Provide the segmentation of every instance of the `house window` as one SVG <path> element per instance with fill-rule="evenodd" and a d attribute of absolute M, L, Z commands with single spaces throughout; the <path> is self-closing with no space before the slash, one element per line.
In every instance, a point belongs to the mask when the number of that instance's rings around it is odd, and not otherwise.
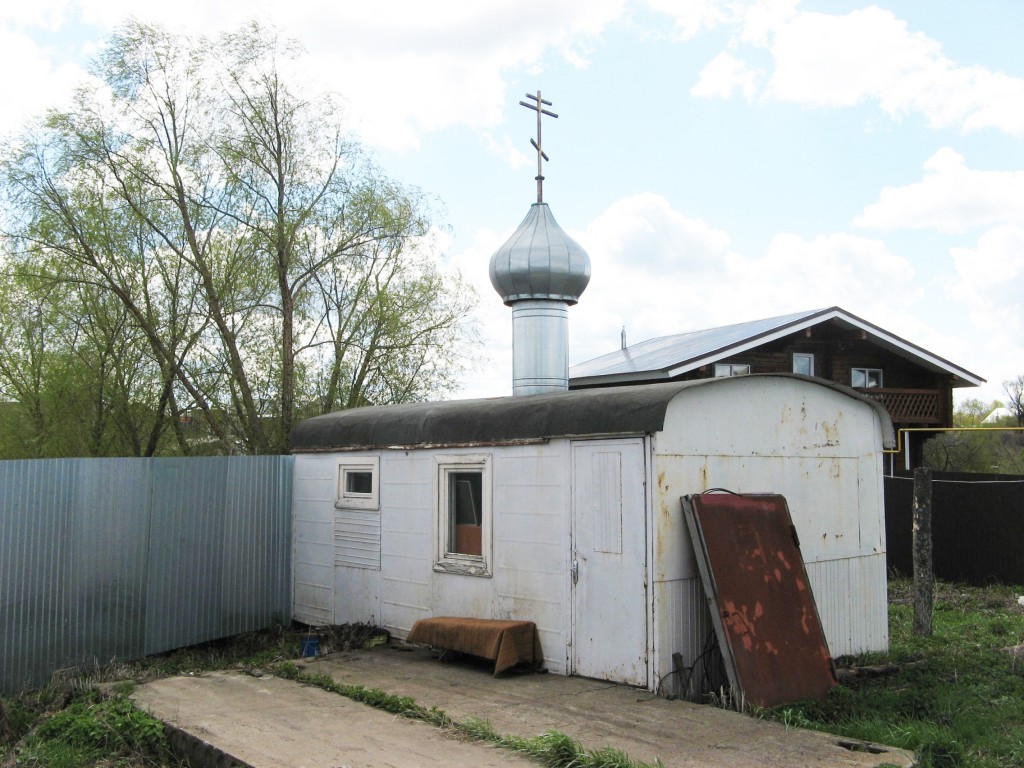
<path fill-rule="evenodd" d="M 335 502 L 335 508 L 363 509 L 379 510 L 379 457 L 345 457 L 337 462 L 337 492 Z"/>
<path fill-rule="evenodd" d="M 854 388 L 874 388 L 883 386 L 883 373 L 881 369 L 865 368 L 852 368 L 851 383 Z"/>
<path fill-rule="evenodd" d="M 478 576 L 490 576 L 491 546 L 491 484 L 489 455 L 437 456 L 437 555 L 434 568 L 439 571 Z"/>
<path fill-rule="evenodd" d="M 720 364 L 715 364 L 715 377 L 722 377 L 751 374 L 751 366 L 748 364 Z"/>
<path fill-rule="evenodd" d="M 792 372 L 809 376 L 814 376 L 814 355 L 810 353 L 793 353 L 792 360 Z"/>

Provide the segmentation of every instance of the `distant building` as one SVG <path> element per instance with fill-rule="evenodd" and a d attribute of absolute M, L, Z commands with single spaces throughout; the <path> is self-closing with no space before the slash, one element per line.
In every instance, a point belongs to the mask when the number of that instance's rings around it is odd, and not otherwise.
<path fill-rule="evenodd" d="M 999 406 L 991 411 L 982 421 L 982 424 L 997 424 L 1003 420 L 1014 419 L 1015 417 L 1011 410 L 1003 406 Z"/>
<path fill-rule="evenodd" d="M 569 389 L 688 380 L 754 373 L 799 373 L 850 386 L 880 402 L 886 408 L 896 429 L 952 426 L 954 388 L 980 385 L 986 380 L 836 306 L 647 340 L 570 367 Z M 914 453 L 919 455 L 923 441 L 914 441 Z"/>

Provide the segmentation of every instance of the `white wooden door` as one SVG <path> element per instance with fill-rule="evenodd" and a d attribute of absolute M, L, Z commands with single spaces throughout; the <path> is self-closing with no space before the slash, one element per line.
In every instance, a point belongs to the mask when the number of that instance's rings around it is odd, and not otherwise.
<path fill-rule="evenodd" d="M 647 630 L 645 468 L 643 440 L 637 439 L 581 441 L 572 444 L 573 469 L 572 634 L 570 656 L 572 672 L 577 675 L 640 686 L 647 686 Z"/>

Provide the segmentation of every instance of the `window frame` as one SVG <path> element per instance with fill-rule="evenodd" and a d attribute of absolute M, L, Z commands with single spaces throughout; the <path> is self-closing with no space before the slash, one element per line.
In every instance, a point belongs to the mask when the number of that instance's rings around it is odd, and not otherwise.
<path fill-rule="evenodd" d="M 336 493 L 334 505 L 336 509 L 346 509 L 379 510 L 380 506 L 379 498 L 380 490 L 380 458 L 376 456 L 345 456 L 337 459 L 336 470 Z M 347 490 L 347 476 L 357 473 L 369 472 L 371 476 L 372 488 L 370 493 L 363 493 Z"/>
<path fill-rule="evenodd" d="M 739 363 L 714 363 L 714 378 L 725 378 L 733 376 L 745 375 L 749 375 L 753 372 L 751 364 Z M 746 368 L 745 372 L 734 372 L 733 369 L 739 367 Z M 719 373 L 720 369 L 726 368 L 730 369 L 728 373 Z"/>
<path fill-rule="evenodd" d="M 856 367 L 851 366 L 851 387 L 858 389 L 879 389 L 884 387 L 884 369 L 880 368 L 874 368 L 858 366 Z M 857 371 L 864 372 L 865 382 L 868 380 L 868 373 L 877 373 L 878 377 L 878 384 L 873 386 L 865 383 L 864 385 L 859 386 L 854 383 L 854 376 Z"/>
<path fill-rule="evenodd" d="M 433 570 L 437 572 L 488 578 L 492 576 L 492 454 L 487 454 L 435 455 L 434 490 L 434 528 L 435 556 Z M 448 544 L 451 521 L 449 490 L 451 473 L 479 472 L 481 477 L 481 556 L 449 552 Z"/>
<path fill-rule="evenodd" d="M 803 375 L 815 376 L 815 357 L 814 353 L 806 352 L 792 352 L 792 364 L 791 368 L 793 373 L 801 373 L 796 370 L 796 362 L 798 358 L 806 358 L 809 362 L 809 373 Z"/>

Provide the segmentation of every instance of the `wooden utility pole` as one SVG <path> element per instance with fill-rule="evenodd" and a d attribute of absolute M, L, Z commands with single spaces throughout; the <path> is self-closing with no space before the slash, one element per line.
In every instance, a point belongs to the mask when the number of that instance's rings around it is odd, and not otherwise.
<path fill-rule="evenodd" d="M 913 505 L 912 511 L 913 529 L 912 545 L 913 553 L 914 606 L 913 633 L 919 636 L 932 636 L 932 628 L 934 580 L 932 549 L 932 470 L 926 467 L 914 468 Z"/>

